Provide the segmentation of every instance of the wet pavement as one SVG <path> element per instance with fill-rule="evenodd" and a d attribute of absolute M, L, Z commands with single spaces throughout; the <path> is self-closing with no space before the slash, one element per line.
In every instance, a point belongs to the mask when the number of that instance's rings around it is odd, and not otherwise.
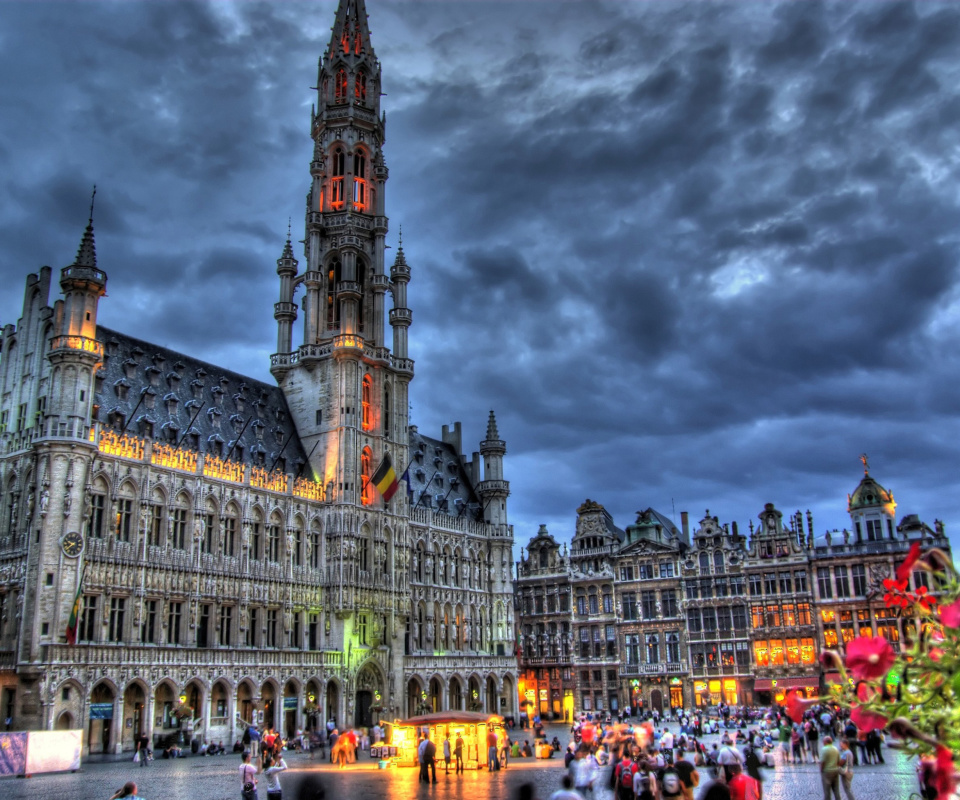
<path fill-rule="evenodd" d="M 437 785 L 419 784 L 417 768 L 378 769 L 376 762 L 363 754 L 357 763 L 343 771 L 304 754 L 290 754 L 285 757 L 290 769 L 281 776 L 284 800 L 298 800 L 305 785 L 320 780 L 326 789 L 326 798 L 353 800 L 388 797 L 392 800 L 505 800 L 516 796 L 517 788 L 524 783 L 534 783 L 537 800 L 545 800 L 560 786 L 564 763 L 559 754 L 548 760 L 532 759 L 511 759 L 508 769 L 495 772 L 469 771 L 460 776 L 439 768 Z M 137 782 L 140 796 L 148 800 L 239 800 L 239 755 L 229 755 L 154 761 L 145 768 L 128 761 L 85 764 L 80 772 L 36 776 L 26 779 L 7 778 L 0 781 L 0 800 L 42 799 L 47 800 L 106 800 L 129 779 Z M 918 789 L 913 763 L 897 750 L 884 747 L 885 764 L 858 767 L 852 784 L 856 800 L 905 800 Z M 815 763 L 764 770 L 764 800 L 818 800 L 822 796 L 818 768 Z M 563 745 L 569 740 L 569 730 L 562 726 L 547 726 L 547 738 L 557 735 Z M 614 800 L 604 781 L 593 800 Z M 265 781 L 260 780 L 260 799 L 266 799 Z M 701 787 L 709 781 L 708 773 L 701 769 Z M 703 737 L 707 745 L 720 737 Z"/>

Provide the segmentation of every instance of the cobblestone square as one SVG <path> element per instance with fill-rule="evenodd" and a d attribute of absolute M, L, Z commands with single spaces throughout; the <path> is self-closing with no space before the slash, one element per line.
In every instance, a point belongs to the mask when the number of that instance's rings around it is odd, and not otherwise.
<path fill-rule="evenodd" d="M 377 769 L 376 762 L 365 755 L 348 769 L 340 770 L 306 754 L 286 755 L 289 770 L 281 778 L 284 800 L 297 800 L 304 782 L 322 780 L 328 798 L 359 800 L 384 797 L 393 800 L 505 800 L 514 796 L 521 783 L 532 782 L 536 787 L 536 800 L 546 800 L 560 785 L 564 762 L 559 754 L 550 760 L 515 759 L 500 772 L 469 771 L 461 777 L 438 768 L 438 784 L 429 787 L 418 783 L 416 768 Z M 138 783 L 139 793 L 146 800 L 239 800 L 238 755 L 230 755 L 155 761 L 143 768 L 129 761 L 88 763 L 76 774 L 39 775 L 28 779 L 8 779 L 2 785 L 2 800 L 106 800 L 129 779 Z M 896 749 L 884 747 L 885 765 L 858 767 L 852 785 L 856 800 L 906 800 L 918 787 L 913 763 Z M 821 792 L 818 768 L 815 763 L 764 770 L 764 800 L 819 800 Z M 557 734 L 563 744 L 569 741 L 569 730 L 561 726 L 548 726 L 548 739 Z M 613 793 L 606 789 L 606 773 L 593 800 L 613 800 Z M 710 781 L 707 770 L 701 770 L 701 787 Z M 708 736 L 702 740 L 709 746 L 720 737 Z M 265 783 L 260 780 L 260 798 L 266 798 Z M 523 731 L 514 731 L 514 738 L 524 739 Z"/>

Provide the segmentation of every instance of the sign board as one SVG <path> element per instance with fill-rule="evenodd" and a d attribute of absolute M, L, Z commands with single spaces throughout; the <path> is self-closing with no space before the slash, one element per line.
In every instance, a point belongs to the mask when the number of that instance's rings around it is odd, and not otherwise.
<path fill-rule="evenodd" d="M 83 733 L 81 729 L 67 731 L 47 731 L 0 733 L 0 775 L 29 775 L 49 772 L 79 770 Z"/>
<path fill-rule="evenodd" d="M 113 703 L 90 703 L 90 719 L 97 719 L 104 720 L 113 718 Z"/>
<path fill-rule="evenodd" d="M 296 711 L 297 707 L 297 697 L 285 697 L 283 703 L 284 711 Z"/>

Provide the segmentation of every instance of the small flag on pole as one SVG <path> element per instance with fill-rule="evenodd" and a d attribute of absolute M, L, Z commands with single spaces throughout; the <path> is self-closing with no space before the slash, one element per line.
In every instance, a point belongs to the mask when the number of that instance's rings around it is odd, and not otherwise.
<path fill-rule="evenodd" d="M 71 612 L 69 618 L 66 633 L 66 638 L 69 645 L 76 644 L 77 635 L 82 598 L 82 584 L 83 576 L 81 575 Z"/>
<path fill-rule="evenodd" d="M 397 490 L 399 485 L 396 474 L 393 468 L 389 454 L 384 454 L 383 460 L 373 475 L 371 481 L 377 488 L 383 497 L 385 502 L 389 501 Z"/>

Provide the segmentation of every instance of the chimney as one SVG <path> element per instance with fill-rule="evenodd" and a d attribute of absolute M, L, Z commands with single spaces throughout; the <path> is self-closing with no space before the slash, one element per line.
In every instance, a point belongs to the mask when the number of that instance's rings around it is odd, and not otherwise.
<path fill-rule="evenodd" d="M 681 528 L 685 539 L 689 540 L 689 526 L 688 511 L 681 511 Z"/>

